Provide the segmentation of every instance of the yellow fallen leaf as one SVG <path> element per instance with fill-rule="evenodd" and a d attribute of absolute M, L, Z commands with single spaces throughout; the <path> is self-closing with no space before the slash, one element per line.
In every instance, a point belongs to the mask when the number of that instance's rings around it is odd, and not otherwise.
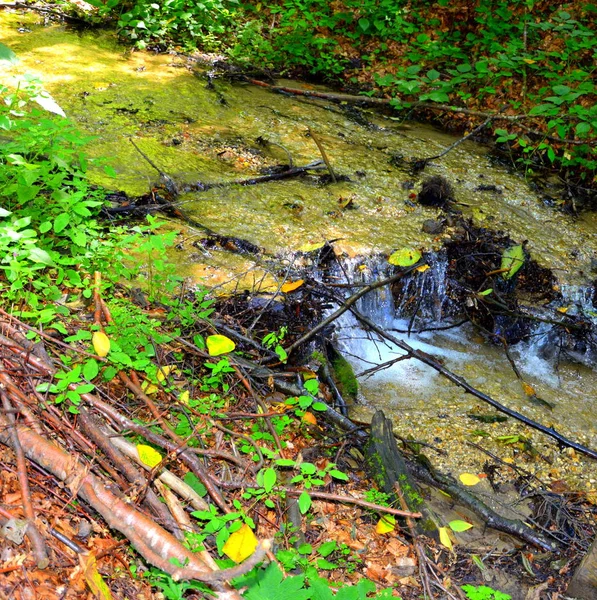
<path fill-rule="evenodd" d="M 226 542 L 223 547 L 223 552 L 235 562 L 240 563 L 251 555 L 255 550 L 259 542 L 253 532 L 247 524 L 243 524 L 238 530 L 232 533 Z"/>
<path fill-rule="evenodd" d="M 166 365 L 159 368 L 156 377 L 159 382 L 163 382 L 170 374 L 174 374 L 178 372 L 178 368 L 174 365 Z"/>
<path fill-rule="evenodd" d="M 315 416 L 311 412 L 307 411 L 302 417 L 302 421 L 303 421 L 310 424 L 315 425 L 317 424 L 317 420 Z"/>
<path fill-rule="evenodd" d="M 396 523 L 394 515 L 385 515 L 381 517 L 376 526 L 376 533 L 381 534 L 389 533 L 394 531 Z"/>
<path fill-rule="evenodd" d="M 420 266 L 415 269 L 417 272 L 421 272 L 421 273 L 426 271 L 431 267 L 427 264 L 425 264 Z"/>
<path fill-rule="evenodd" d="M 152 447 L 147 445 L 139 444 L 136 447 L 140 459 L 142 463 L 152 468 L 159 464 L 162 460 L 162 456 Z"/>
<path fill-rule="evenodd" d="M 79 561 L 84 573 L 85 580 L 94 597 L 100 600 L 112 600 L 113 598 L 110 589 L 102 577 L 97 568 L 97 563 L 96 558 L 92 553 L 79 554 Z"/>
<path fill-rule="evenodd" d="M 206 338 L 206 343 L 209 355 L 212 356 L 217 356 L 223 354 L 228 353 L 234 350 L 236 346 L 234 342 L 226 336 L 217 334 L 219 335 L 211 335 Z"/>
<path fill-rule="evenodd" d="M 570 307 L 560 307 L 556 309 L 559 312 L 564 314 L 567 313 Z"/>
<path fill-rule="evenodd" d="M 142 390 L 145 394 L 150 395 L 156 394 L 158 391 L 158 387 L 146 379 L 142 384 L 141 387 Z"/>
<path fill-rule="evenodd" d="M 182 404 L 189 405 L 190 395 L 188 390 L 184 390 L 184 391 L 180 393 L 179 400 Z"/>
<path fill-rule="evenodd" d="M 307 243 L 298 248 L 299 251 L 307 253 L 312 252 L 321 248 L 324 246 L 325 242 L 316 242 L 314 243 Z"/>
<path fill-rule="evenodd" d="M 444 527 L 439 527 L 441 528 L 438 528 L 440 539 L 440 543 L 445 547 L 451 550 L 452 550 L 453 546 L 453 544 L 448 531 L 448 528 Z"/>
<path fill-rule="evenodd" d="M 459 478 L 462 484 L 468 486 L 472 486 L 476 485 L 480 482 L 480 478 L 477 476 L 473 474 L 467 473 L 463 473 L 459 475 Z"/>
<path fill-rule="evenodd" d="M 524 391 L 527 396 L 536 396 L 536 393 L 533 387 L 527 383 L 523 382 L 522 387 Z"/>
<path fill-rule="evenodd" d="M 299 280 L 292 282 L 288 282 L 282 285 L 280 290 L 284 293 L 288 293 L 293 291 L 297 289 L 303 285 L 304 281 L 303 279 L 299 279 Z"/>
<path fill-rule="evenodd" d="M 110 341 L 108 337 L 103 331 L 97 331 L 93 333 L 92 339 L 92 343 L 96 354 L 101 357 L 106 357 L 110 350 Z"/>

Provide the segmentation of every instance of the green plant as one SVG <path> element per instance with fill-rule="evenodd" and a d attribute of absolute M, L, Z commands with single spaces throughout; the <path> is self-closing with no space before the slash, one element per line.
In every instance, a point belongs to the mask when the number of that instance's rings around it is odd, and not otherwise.
<path fill-rule="evenodd" d="M 296 397 L 289 398 L 286 400 L 286 404 L 297 407 L 295 412 L 298 416 L 302 416 L 307 409 L 310 409 L 323 412 L 327 410 L 327 406 L 324 403 L 316 401 L 316 396 L 319 390 L 319 383 L 316 378 L 306 380 L 303 384 L 307 394 Z"/>
<path fill-rule="evenodd" d="M 477 587 L 470 585 L 465 585 L 461 587 L 469 600 L 511 600 L 511 596 L 502 592 L 493 589 L 487 586 L 481 586 Z"/>
<path fill-rule="evenodd" d="M 272 332 L 266 335 L 262 340 L 263 345 L 267 348 L 271 348 L 278 356 L 281 362 L 285 363 L 288 357 L 287 353 L 282 346 L 281 343 L 283 341 L 288 330 L 288 326 L 282 326 L 278 332 Z"/>

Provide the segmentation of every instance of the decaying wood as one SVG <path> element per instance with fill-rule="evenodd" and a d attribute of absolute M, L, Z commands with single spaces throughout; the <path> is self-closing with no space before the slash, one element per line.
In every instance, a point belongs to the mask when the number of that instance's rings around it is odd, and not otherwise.
<path fill-rule="evenodd" d="M 588 552 L 575 572 L 571 581 L 567 589 L 567 597 L 576 598 L 580 600 L 594 600 L 597 596 L 597 538 L 593 542 Z"/>
<path fill-rule="evenodd" d="M 425 503 L 416 482 L 410 474 L 406 464 L 397 446 L 393 431 L 392 421 L 384 415 L 383 411 L 379 410 L 374 413 L 371 423 L 370 438 L 365 450 L 371 476 L 382 490 L 391 497 L 395 497 L 396 486 L 400 490 L 400 494 L 406 504 L 408 510 L 422 513 L 424 518 L 417 521 L 415 527 L 418 534 L 430 535 L 437 529 L 435 517 Z"/>
<path fill-rule="evenodd" d="M 268 541 L 261 542 L 254 554 L 243 564 L 228 570 L 214 571 L 200 560 L 198 555 L 185 548 L 175 537 L 113 492 L 78 459 L 42 437 L 25 426 L 17 426 L 18 436 L 26 457 L 45 469 L 67 485 L 73 494 L 79 497 L 91 506 L 103 517 L 110 527 L 121 533 L 130 540 L 134 547 L 149 563 L 168 573 L 175 579 L 199 580 L 211 584 L 227 598 L 240 598 L 240 595 L 224 583 L 230 579 L 248 571 L 262 560 L 270 546 Z M 9 447 L 13 447 L 6 418 L 0 415 L 0 441 Z M 172 559 L 176 559 L 179 566 L 172 564 Z"/>

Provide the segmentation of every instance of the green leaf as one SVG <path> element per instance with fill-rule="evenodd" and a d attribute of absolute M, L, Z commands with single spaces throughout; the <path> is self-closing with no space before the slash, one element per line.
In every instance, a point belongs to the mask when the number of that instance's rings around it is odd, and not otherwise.
<path fill-rule="evenodd" d="M 312 475 L 316 473 L 317 469 L 315 465 L 311 463 L 307 463 L 305 462 L 300 465 L 300 469 L 302 473 L 308 475 Z"/>
<path fill-rule="evenodd" d="M 322 412 L 326 412 L 328 408 L 326 404 L 322 402 L 314 402 L 311 406 L 312 409 L 316 411 Z"/>
<path fill-rule="evenodd" d="M 311 496 L 305 491 L 301 493 L 298 499 L 298 504 L 301 514 L 304 514 L 308 512 L 312 504 Z"/>
<path fill-rule="evenodd" d="M 479 297 L 480 296 L 486 296 L 492 293 L 493 292 L 493 288 L 490 288 L 480 292 L 478 292 Z"/>
<path fill-rule="evenodd" d="M 0 42 L 0 62 L 9 62 L 7 63 L 15 64 L 19 62 L 19 60 L 15 53 L 8 47 Z"/>
<path fill-rule="evenodd" d="M 571 91 L 571 88 L 567 86 L 563 85 L 556 85 L 552 87 L 553 92 L 557 95 L 559 96 L 563 96 L 567 94 Z"/>
<path fill-rule="evenodd" d="M 357 21 L 359 26 L 363 32 L 367 32 L 369 30 L 370 26 L 370 21 L 365 18 L 361 18 Z"/>
<path fill-rule="evenodd" d="M 522 245 L 517 245 L 506 249 L 502 254 L 501 269 L 505 271 L 501 275 L 506 279 L 511 279 L 524 264 L 525 260 L 524 250 Z"/>
<path fill-rule="evenodd" d="M 472 524 L 465 521 L 459 520 L 454 520 L 450 522 L 449 521 L 449 526 L 453 531 L 458 532 L 462 532 L 467 531 L 467 530 L 472 528 L 473 526 Z"/>
<path fill-rule="evenodd" d="M 98 375 L 99 371 L 99 365 L 95 359 L 89 359 L 85 364 L 82 371 L 83 375 L 86 379 L 90 381 L 94 379 Z"/>
<path fill-rule="evenodd" d="M 49 266 L 55 266 L 54 262 L 50 256 L 47 251 L 33 246 L 29 252 L 29 258 L 31 261 Z"/>
<path fill-rule="evenodd" d="M 417 263 L 422 257 L 421 253 L 417 250 L 410 248 L 405 247 L 392 253 L 388 259 L 389 263 L 396 266 L 405 267 L 411 266 Z"/>
<path fill-rule="evenodd" d="M 315 378 L 311 378 L 313 379 L 306 380 L 304 383 L 304 388 L 310 393 L 314 395 L 317 394 L 319 387 L 319 383 L 317 379 Z"/>
<path fill-rule="evenodd" d="M 267 468 L 263 473 L 263 487 L 265 491 L 269 493 L 272 489 L 276 482 L 277 478 L 276 471 L 272 468 Z"/>
<path fill-rule="evenodd" d="M 328 541 L 320 545 L 318 549 L 318 553 L 324 558 L 330 555 L 334 551 L 339 547 L 336 541 Z"/>
<path fill-rule="evenodd" d="M 67 211 L 58 215 L 54 221 L 53 228 L 55 233 L 59 233 L 64 230 L 70 221 L 70 215 Z"/>
<path fill-rule="evenodd" d="M 308 600 L 311 595 L 310 590 L 304 589 L 305 575 L 292 576 L 284 577 L 280 569 L 276 563 L 271 563 L 265 571 L 259 572 L 255 584 L 249 587 L 243 597 L 249 600 L 272 600 L 286 598 L 294 600 Z"/>
<path fill-rule="evenodd" d="M 283 467 L 294 467 L 295 465 L 295 461 L 291 459 L 277 459 L 275 462 L 276 465 Z"/>
<path fill-rule="evenodd" d="M 338 470 L 334 469 L 329 471 L 330 476 L 334 477 L 333 478 L 345 481 L 349 481 L 349 478 L 347 474 Z"/>

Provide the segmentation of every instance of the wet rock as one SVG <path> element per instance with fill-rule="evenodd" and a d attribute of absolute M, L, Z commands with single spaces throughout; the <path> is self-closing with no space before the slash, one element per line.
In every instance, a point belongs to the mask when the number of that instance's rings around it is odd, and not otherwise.
<path fill-rule="evenodd" d="M 428 219 L 423 222 L 422 227 L 422 231 L 426 233 L 433 234 L 438 234 L 442 232 L 445 227 L 445 222 L 442 220 L 438 220 Z"/>
<path fill-rule="evenodd" d="M 453 189 L 448 180 L 441 176 L 434 176 L 427 179 L 423 182 L 422 187 L 417 197 L 418 202 L 423 205 L 428 206 L 445 207 L 454 200 Z"/>

